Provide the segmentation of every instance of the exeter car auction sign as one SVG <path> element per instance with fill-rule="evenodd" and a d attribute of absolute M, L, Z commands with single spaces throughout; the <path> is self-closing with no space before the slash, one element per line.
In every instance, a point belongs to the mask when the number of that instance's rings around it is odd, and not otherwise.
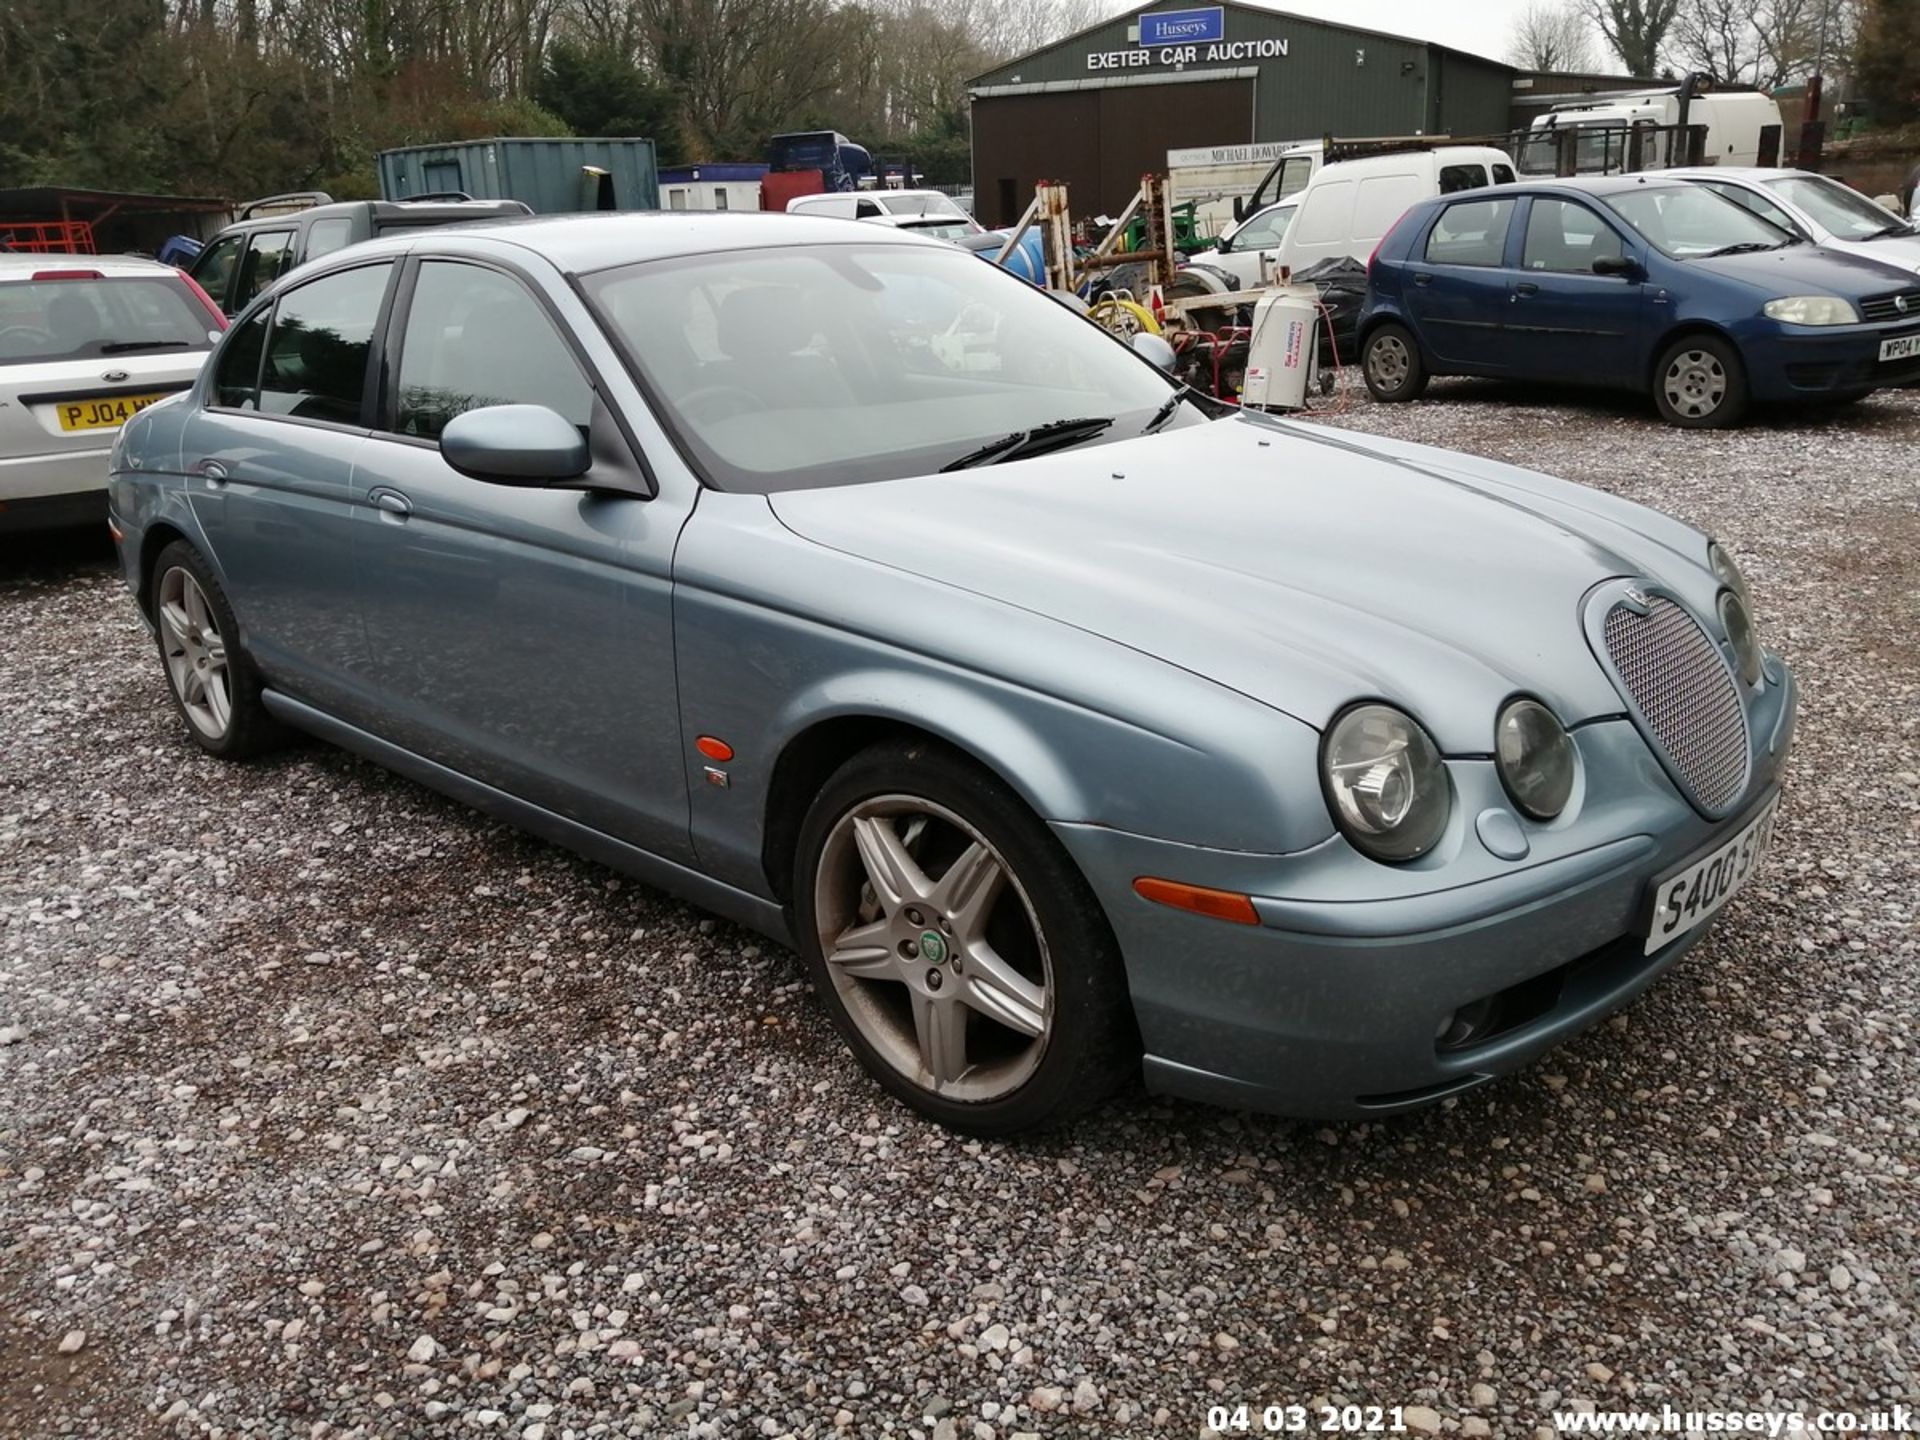
<path fill-rule="evenodd" d="M 1089 52 L 1086 67 L 1091 71 L 1144 68 L 1156 66 L 1179 67 L 1189 64 L 1287 56 L 1289 41 L 1284 38 L 1229 42 L 1225 40 L 1224 11 L 1220 6 L 1149 13 L 1138 17 L 1135 49 Z"/>

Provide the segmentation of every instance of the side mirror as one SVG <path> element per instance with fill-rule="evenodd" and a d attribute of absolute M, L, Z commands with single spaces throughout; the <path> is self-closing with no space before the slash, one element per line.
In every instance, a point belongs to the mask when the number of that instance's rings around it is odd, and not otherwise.
<path fill-rule="evenodd" d="M 1602 256 L 1593 260 L 1591 268 L 1594 275 L 1615 276 L 1627 279 L 1639 279 L 1643 273 L 1638 262 L 1628 256 Z"/>
<path fill-rule="evenodd" d="M 1176 353 L 1172 345 L 1161 336 L 1142 331 L 1132 336 L 1131 345 L 1135 352 L 1164 372 L 1172 372 L 1176 362 Z"/>
<path fill-rule="evenodd" d="M 577 478 L 586 472 L 592 462 L 587 442 L 576 427 L 547 406 L 510 403 L 467 411 L 448 422 L 440 437 L 441 455 L 452 468 L 474 479 L 497 484 L 536 487 Z"/>

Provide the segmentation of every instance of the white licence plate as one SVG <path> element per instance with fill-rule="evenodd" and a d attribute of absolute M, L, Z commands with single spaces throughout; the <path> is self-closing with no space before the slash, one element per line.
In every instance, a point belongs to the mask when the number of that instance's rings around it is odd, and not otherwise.
<path fill-rule="evenodd" d="M 1701 858 L 1654 882 L 1649 926 L 1643 953 L 1651 954 L 1707 921 L 1756 871 L 1770 842 L 1779 801 L 1777 795 L 1759 814 L 1730 839 Z"/>
<path fill-rule="evenodd" d="M 1920 334 L 1891 338 L 1882 342 L 1879 351 L 1879 359 L 1883 362 L 1920 357 Z"/>

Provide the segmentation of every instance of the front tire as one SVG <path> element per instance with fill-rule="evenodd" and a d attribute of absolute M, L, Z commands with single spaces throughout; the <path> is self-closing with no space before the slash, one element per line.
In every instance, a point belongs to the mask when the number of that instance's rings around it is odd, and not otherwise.
<path fill-rule="evenodd" d="M 1138 1039 L 1117 944 L 1090 888 L 1054 837 L 1001 781 L 934 741 L 908 740 L 877 745 L 849 759 L 824 785 L 802 826 L 794 876 L 795 928 L 815 989 L 849 1047 L 887 1091 L 941 1125 L 980 1136 L 1002 1136 L 1057 1125 L 1108 1097 L 1138 1070 Z"/>
<path fill-rule="evenodd" d="M 265 751 L 281 741 L 285 734 L 261 704 L 259 676 L 238 644 L 238 624 L 219 580 L 203 556 L 187 541 L 169 543 L 157 559 L 153 573 L 152 609 L 159 652 L 170 695 L 190 737 L 205 752 L 226 760 L 240 760 Z"/>
<path fill-rule="evenodd" d="M 1736 426 L 1745 415 L 1749 399 L 1747 381 L 1739 354 L 1730 343 L 1713 336 L 1697 335 L 1685 337 L 1666 348 L 1654 370 L 1654 398 L 1661 417 L 1672 426 L 1693 429 L 1718 429 Z"/>
<path fill-rule="evenodd" d="M 1386 403 L 1400 403 L 1414 401 L 1424 392 L 1428 379 L 1417 341 L 1410 331 L 1398 324 L 1386 323 L 1370 332 L 1362 350 L 1362 370 L 1367 387 L 1375 400 Z"/>

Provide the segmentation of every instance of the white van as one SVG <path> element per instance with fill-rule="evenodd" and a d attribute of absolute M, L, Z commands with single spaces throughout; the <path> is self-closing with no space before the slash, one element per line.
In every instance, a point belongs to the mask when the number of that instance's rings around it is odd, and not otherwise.
<path fill-rule="evenodd" d="M 946 194 L 932 190 L 876 190 L 869 191 L 830 192 L 794 197 L 786 206 L 788 213 L 855 219 L 877 219 L 888 216 L 942 216 L 965 219 L 967 214 Z"/>
<path fill-rule="evenodd" d="M 1363 263 L 1395 222 L 1416 202 L 1434 196 L 1513 182 L 1517 176 L 1511 157 L 1492 147 L 1439 145 L 1429 149 L 1399 151 L 1321 165 L 1298 191 L 1249 215 L 1211 251 L 1191 256 L 1191 264 L 1208 265 L 1236 276 L 1244 288 L 1263 284 L 1283 267 L 1297 273 L 1323 259 L 1344 256 Z"/>
<path fill-rule="evenodd" d="M 1600 103 L 1567 105 L 1535 118 L 1522 160 L 1526 173 L 1553 174 L 1557 165 L 1556 134 L 1567 129 L 1596 132 L 1582 137 L 1575 151 L 1576 173 L 1617 173 L 1625 168 L 1627 149 L 1624 133 L 1638 127 L 1706 126 L 1703 164 L 1752 168 L 1760 163 L 1763 131 L 1772 126 L 1777 135 L 1784 123 L 1777 102 L 1759 91 L 1731 91 L 1688 94 L 1692 82 L 1656 90 L 1609 95 Z M 1642 157 L 1644 167 L 1685 162 L 1683 152 L 1669 156 L 1658 154 Z"/>

